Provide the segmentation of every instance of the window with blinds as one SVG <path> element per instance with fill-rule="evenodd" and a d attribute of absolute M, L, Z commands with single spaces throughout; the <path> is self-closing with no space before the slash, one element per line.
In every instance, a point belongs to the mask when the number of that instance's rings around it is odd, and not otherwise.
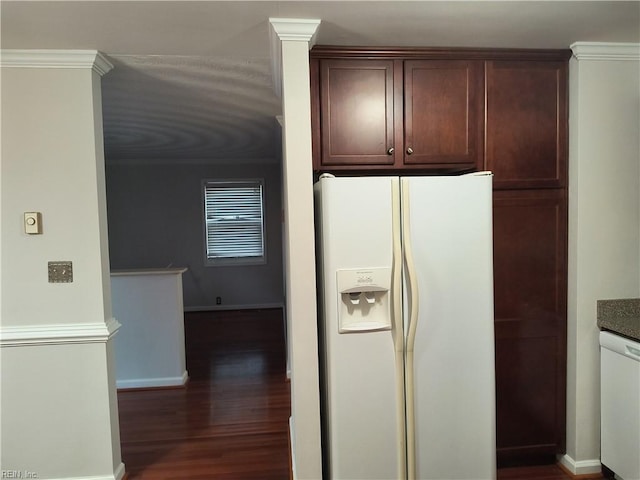
<path fill-rule="evenodd" d="M 204 196 L 206 260 L 208 264 L 231 263 L 265 263 L 263 192 L 265 183 L 261 180 L 231 180 L 227 181 L 203 181 Z"/>

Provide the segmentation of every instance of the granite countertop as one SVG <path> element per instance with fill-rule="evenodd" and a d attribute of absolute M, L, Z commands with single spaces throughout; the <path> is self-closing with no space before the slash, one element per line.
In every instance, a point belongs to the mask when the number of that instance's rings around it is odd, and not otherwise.
<path fill-rule="evenodd" d="M 631 338 L 640 341 L 640 298 L 624 299 L 600 300 L 597 301 L 597 324 L 600 329 L 611 331 Z"/>

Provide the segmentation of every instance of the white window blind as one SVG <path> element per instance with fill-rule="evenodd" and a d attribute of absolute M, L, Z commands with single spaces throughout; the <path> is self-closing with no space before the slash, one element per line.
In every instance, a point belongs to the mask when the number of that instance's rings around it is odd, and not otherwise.
<path fill-rule="evenodd" d="M 204 199 L 205 219 L 206 253 L 207 260 L 211 263 L 224 259 L 249 260 L 259 260 L 264 257 L 263 184 L 262 180 L 252 180 L 248 181 L 204 181 Z"/>

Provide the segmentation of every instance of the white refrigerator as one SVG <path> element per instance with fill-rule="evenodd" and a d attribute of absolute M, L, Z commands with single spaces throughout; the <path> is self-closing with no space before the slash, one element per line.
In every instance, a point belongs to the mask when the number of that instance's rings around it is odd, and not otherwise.
<path fill-rule="evenodd" d="M 496 478 L 492 236 L 492 175 L 488 172 L 456 176 L 412 177 L 335 177 L 324 174 L 314 186 L 317 236 L 324 476 L 333 480 L 379 479 L 480 480 Z"/>

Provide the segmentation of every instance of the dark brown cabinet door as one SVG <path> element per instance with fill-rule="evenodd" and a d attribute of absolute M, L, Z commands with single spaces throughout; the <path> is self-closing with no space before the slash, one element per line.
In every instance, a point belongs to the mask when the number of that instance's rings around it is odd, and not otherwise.
<path fill-rule="evenodd" d="M 522 188 L 561 187 L 566 184 L 567 134 L 567 62 L 517 61 L 496 61 L 486 62 L 486 143 L 485 162 L 486 168 L 494 173 L 494 185 L 501 188 Z"/>
<path fill-rule="evenodd" d="M 472 169 L 481 164 L 482 140 L 482 61 L 464 61 L 410 60 L 404 62 L 404 165 L 425 165 L 449 167 L 456 164 L 462 169 Z"/>
<path fill-rule="evenodd" d="M 499 465 L 519 464 L 545 460 L 554 461 L 556 453 L 560 453 L 564 445 L 565 413 L 567 229 L 566 197 L 563 189 L 536 190 L 494 191 L 494 266 L 497 412 L 497 444 Z"/>
<path fill-rule="evenodd" d="M 320 90 L 321 166 L 367 165 L 382 165 L 393 166 L 395 158 L 394 131 L 394 90 L 393 61 L 377 60 L 321 60 L 320 65 Z"/>

